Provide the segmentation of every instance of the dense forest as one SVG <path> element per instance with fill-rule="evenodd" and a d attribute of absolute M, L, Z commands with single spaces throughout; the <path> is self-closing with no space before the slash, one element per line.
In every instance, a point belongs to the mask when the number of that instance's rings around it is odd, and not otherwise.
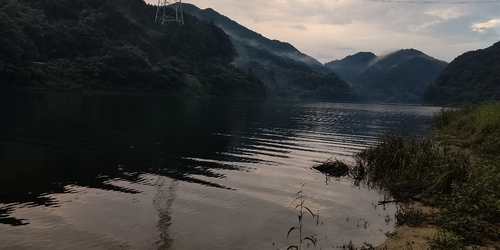
<path fill-rule="evenodd" d="M 500 41 L 488 48 L 464 53 L 451 62 L 443 71 L 432 85 L 427 88 L 423 96 L 424 103 L 429 105 L 456 106 L 468 103 L 477 103 L 490 100 L 500 100 Z"/>
<path fill-rule="evenodd" d="M 203 21 L 193 16 L 184 14 L 185 25 L 159 25 L 154 22 L 156 7 L 139 0 L 0 0 L 0 7 L 0 83 L 2 91 L 23 88 L 100 91 L 158 93 L 176 96 L 220 96 L 243 97 L 266 97 L 266 89 L 261 80 L 254 75 L 238 68 L 232 63 L 237 54 L 228 35 L 212 22 Z"/>

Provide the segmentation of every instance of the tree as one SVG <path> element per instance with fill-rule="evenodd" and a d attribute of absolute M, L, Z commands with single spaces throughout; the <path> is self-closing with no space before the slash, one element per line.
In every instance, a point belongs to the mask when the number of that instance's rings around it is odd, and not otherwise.
<path fill-rule="evenodd" d="M 30 60 L 36 53 L 36 49 L 32 41 L 27 38 L 23 31 L 2 9 L 9 6 L 4 5 L 0 11 L 0 89 L 6 90 L 21 85 L 29 80 L 31 73 L 30 65 L 31 66 Z"/>

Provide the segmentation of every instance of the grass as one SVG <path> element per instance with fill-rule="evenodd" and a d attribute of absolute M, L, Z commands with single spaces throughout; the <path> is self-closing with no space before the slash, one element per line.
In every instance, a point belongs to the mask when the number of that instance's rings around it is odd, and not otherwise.
<path fill-rule="evenodd" d="M 458 110 L 444 109 L 434 116 L 432 124 L 433 128 L 448 135 L 457 137 L 465 142 L 463 145 L 472 147 L 477 153 L 484 154 L 492 154 L 497 156 L 500 151 L 500 102 L 489 102 L 484 104 L 466 106 Z"/>
<path fill-rule="evenodd" d="M 434 221 L 441 232 L 429 242 L 431 249 L 461 249 L 468 247 L 487 245 L 498 245 L 500 240 L 500 102 L 492 102 L 479 105 L 471 105 L 458 109 L 443 109 L 434 116 L 431 126 L 437 136 L 419 140 L 407 140 L 403 136 L 383 135 L 375 146 L 365 149 L 356 156 L 357 166 L 349 166 L 348 172 L 362 168 L 367 177 L 363 180 L 372 186 L 388 191 L 396 201 L 404 201 L 416 197 L 440 209 Z M 418 211 L 398 211 L 397 222 L 416 226 L 426 217 Z M 334 163 L 335 168 L 344 172 L 345 167 L 339 163 Z"/>
<path fill-rule="evenodd" d="M 490 102 L 478 105 L 469 105 L 457 110 L 443 110 L 434 116 L 432 127 L 445 137 L 455 138 L 461 148 L 470 148 L 474 158 L 462 166 L 466 171 L 463 181 L 453 183 L 451 191 L 448 195 L 441 196 L 437 201 L 442 210 L 437 219 L 438 225 L 445 231 L 432 241 L 432 246 L 438 249 L 458 249 L 463 245 L 483 245 L 494 242 L 498 243 L 500 239 L 500 116 L 500 102 Z"/>

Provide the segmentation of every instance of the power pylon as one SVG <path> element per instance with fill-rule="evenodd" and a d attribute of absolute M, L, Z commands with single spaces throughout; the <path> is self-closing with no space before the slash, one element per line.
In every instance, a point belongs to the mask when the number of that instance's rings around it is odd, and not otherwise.
<path fill-rule="evenodd" d="M 182 6 L 181 0 L 159 0 L 158 3 L 156 15 L 155 22 L 158 22 L 163 25 L 167 23 L 178 23 L 179 25 L 183 25 L 184 23 L 183 15 Z"/>

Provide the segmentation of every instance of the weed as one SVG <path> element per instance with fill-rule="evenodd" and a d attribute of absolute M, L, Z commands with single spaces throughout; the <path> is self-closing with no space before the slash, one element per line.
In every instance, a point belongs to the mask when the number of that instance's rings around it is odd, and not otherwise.
<path fill-rule="evenodd" d="M 348 244 L 344 244 L 337 247 L 338 248 L 340 248 L 346 250 L 356 250 L 356 249 L 353 244 L 351 240 Z"/>
<path fill-rule="evenodd" d="M 396 230 L 392 231 L 389 231 L 385 233 L 386 237 L 391 238 L 395 237 L 397 235 L 398 231 Z"/>
<path fill-rule="evenodd" d="M 364 180 L 366 176 L 366 170 L 362 162 L 358 162 L 353 165 L 348 164 L 338 159 L 332 160 L 329 159 L 323 163 L 312 167 L 314 169 L 325 174 L 326 178 L 326 182 L 328 183 L 329 177 L 340 178 L 347 177 L 354 180 L 354 185 L 359 186 L 360 182 Z"/>
<path fill-rule="evenodd" d="M 434 250 L 461 250 L 465 248 L 464 242 L 462 237 L 459 236 L 451 233 L 439 232 L 438 233 L 429 243 L 430 243 L 430 248 Z"/>
<path fill-rule="evenodd" d="M 398 225 L 403 225 L 405 224 L 409 226 L 414 227 L 421 225 L 425 220 L 427 216 L 423 213 L 421 209 L 418 209 L 413 206 L 409 206 L 405 204 L 401 204 L 403 205 L 399 206 L 395 215 L 396 223 Z"/>
<path fill-rule="evenodd" d="M 319 210 L 318 214 L 314 214 L 311 209 L 304 205 L 305 201 L 305 198 L 303 194 L 303 187 L 306 185 L 303 183 L 301 183 L 301 191 L 297 192 L 296 197 L 290 205 L 297 203 L 299 203 L 295 205 L 295 209 L 299 211 L 298 218 L 298 222 L 297 226 L 291 227 L 287 234 L 287 239 L 293 231 L 297 230 L 299 234 L 299 240 L 298 245 L 288 246 L 287 250 L 295 249 L 296 250 L 301 250 L 304 244 L 308 247 L 311 243 L 315 248 L 317 241 L 317 236 L 315 235 L 304 237 L 303 238 L 304 215 L 310 214 L 316 222 L 316 227 L 319 223 Z"/>
<path fill-rule="evenodd" d="M 337 248 L 345 250 L 376 250 L 374 249 L 383 250 L 387 250 L 387 249 L 386 245 L 384 248 L 380 249 L 376 247 L 375 248 L 372 244 L 364 242 L 363 246 L 360 248 L 356 248 L 352 242 L 351 240 L 348 244 L 344 244 L 336 247 Z"/>
<path fill-rule="evenodd" d="M 330 161 L 332 160 L 327 160 L 327 161 L 319 165 L 312 167 L 315 169 L 326 174 L 326 175 L 338 178 L 344 177 L 348 175 L 350 170 L 350 166 L 342 161 L 338 160 Z"/>

